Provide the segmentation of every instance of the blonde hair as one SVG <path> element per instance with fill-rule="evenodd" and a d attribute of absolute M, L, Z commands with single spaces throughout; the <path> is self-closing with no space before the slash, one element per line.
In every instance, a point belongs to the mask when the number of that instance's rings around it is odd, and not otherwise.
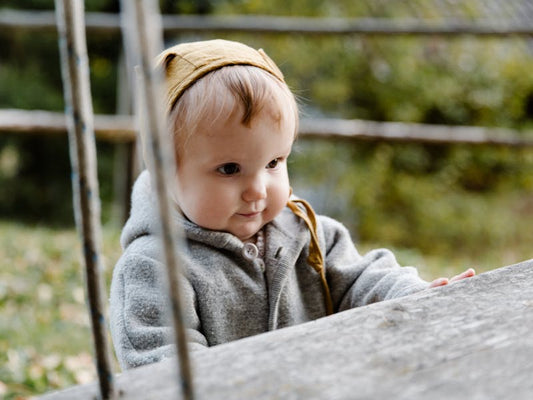
<path fill-rule="evenodd" d="M 254 119 L 266 105 L 275 107 L 268 110 L 273 113 L 274 120 L 279 123 L 284 118 L 288 118 L 292 116 L 295 120 L 295 138 L 298 128 L 298 107 L 295 97 L 286 84 L 268 72 L 260 68 L 248 65 L 228 65 L 210 72 L 198 80 L 181 94 L 169 112 L 170 126 L 172 128 L 176 159 L 179 164 L 180 155 L 185 149 L 188 139 L 198 131 L 199 125 L 205 121 L 216 123 L 222 118 L 228 118 L 238 112 L 242 112 L 241 121 L 245 126 L 250 126 Z"/>

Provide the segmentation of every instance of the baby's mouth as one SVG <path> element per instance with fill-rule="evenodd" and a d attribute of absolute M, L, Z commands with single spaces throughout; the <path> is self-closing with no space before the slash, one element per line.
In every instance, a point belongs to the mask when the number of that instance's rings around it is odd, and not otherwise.
<path fill-rule="evenodd" d="M 245 213 L 238 213 L 238 215 L 247 218 L 252 218 L 257 216 L 261 214 L 261 212 L 259 211 L 255 212 Z"/>

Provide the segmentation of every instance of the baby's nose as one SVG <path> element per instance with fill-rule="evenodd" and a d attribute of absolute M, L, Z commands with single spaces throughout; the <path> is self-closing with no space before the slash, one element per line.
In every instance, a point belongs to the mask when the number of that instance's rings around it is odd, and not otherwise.
<path fill-rule="evenodd" d="M 266 185 L 263 178 L 261 176 L 257 176 L 252 179 L 250 179 L 242 195 L 243 200 L 247 201 L 247 202 L 260 200 L 266 198 L 267 191 L 266 190 Z"/>

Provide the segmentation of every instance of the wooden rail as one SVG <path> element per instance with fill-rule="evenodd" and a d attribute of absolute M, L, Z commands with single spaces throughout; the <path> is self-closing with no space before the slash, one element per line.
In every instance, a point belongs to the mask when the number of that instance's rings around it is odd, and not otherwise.
<path fill-rule="evenodd" d="M 516 147 L 533 145 L 533 132 L 525 132 L 519 133 L 510 129 L 469 126 L 438 125 L 400 122 L 380 122 L 364 120 L 353 120 L 324 118 L 313 118 L 300 121 L 300 134 L 305 137 L 312 138 L 328 138 L 358 140 L 383 140 L 395 142 L 410 142 L 439 143 L 486 144 Z"/>
<path fill-rule="evenodd" d="M 276 34 L 299 33 L 309 35 L 351 35 L 398 36 L 402 35 L 419 36 L 437 35 L 444 36 L 475 35 L 479 37 L 518 36 L 533 36 L 533 23 L 524 19 L 520 20 L 454 19 L 431 20 L 409 19 L 374 18 L 291 17 L 246 15 L 216 16 L 184 15 L 163 15 L 163 31 L 171 34 L 187 32 L 232 32 L 267 33 Z M 0 11 L 0 29 L 22 30 L 55 31 L 54 11 L 23 11 L 6 9 Z M 95 12 L 88 12 L 86 16 L 86 27 L 89 33 L 120 34 L 120 25 L 119 14 Z"/>
<path fill-rule="evenodd" d="M 63 113 L 40 110 L 0 109 L 0 132 L 14 132 L 26 134 L 36 134 L 55 135 L 65 134 L 67 130 L 65 114 Z M 94 130 L 97 138 L 104 141 L 115 142 L 119 143 L 124 142 L 128 143 L 135 140 L 135 122 L 133 117 L 128 115 L 95 115 L 94 120 Z"/>
<path fill-rule="evenodd" d="M 326 138 L 356 140 L 380 140 L 410 142 L 445 143 L 484 144 L 507 146 L 533 146 L 533 131 L 518 132 L 510 129 L 467 126 L 452 126 L 394 122 L 380 122 L 361 120 L 350 120 L 327 118 L 308 118 L 301 120 L 299 136 L 307 138 Z M 0 109 L 0 133 L 11 132 L 39 134 L 66 134 L 66 123 L 64 114 L 54 112 L 34 110 Z M 134 117 L 125 115 L 95 115 L 94 126 L 96 137 L 101 140 L 111 142 L 133 142 L 136 138 Z"/>
<path fill-rule="evenodd" d="M 494 270 L 460 282 L 397 299 L 351 310 L 312 322 L 213 347 L 203 352 L 192 353 L 197 399 L 347 399 L 444 400 L 499 399 L 530 400 L 533 388 L 533 259 L 519 264 Z M 178 388 L 170 362 L 164 362 L 125 372 L 116 379 L 122 400 L 177 398 Z M 98 390 L 94 383 L 43 396 L 45 400 L 93 399 Z"/>

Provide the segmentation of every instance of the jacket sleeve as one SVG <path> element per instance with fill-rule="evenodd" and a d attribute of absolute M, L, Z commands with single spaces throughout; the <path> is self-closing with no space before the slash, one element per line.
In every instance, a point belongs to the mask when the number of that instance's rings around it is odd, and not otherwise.
<path fill-rule="evenodd" d="M 322 224 L 325 243 L 326 275 L 330 288 L 335 310 L 340 311 L 381 301 L 404 296 L 428 288 L 428 283 L 420 278 L 415 267 L 403 267 L 399 265 L 393 253 L 385 249 L 379 249 L 371 251 L 362 257 L 356 249 L 349 233 L 343 225 L 333 219 L 320 216 Z"/>
<path fill-rule="evenodd" d="M 166 272 L 163 264 L 147 256 L 126 251 L 115 267 L 112 280 L 110 294 L 110 328 L 117 358 L 122 368 L 127 369 L 159 361 L 175 354 L 175 349 L 168 294 L 166 287 Z M 200 323 L 195 307 L 195 297 L 194 292 L 188 280 L 184 278 L 181 285 L 181 298 L 184 304 L 184 313 L 189 343 L 191 350 L 204 348 L 208 345 L 205 338 L 200 331 Z"/>

